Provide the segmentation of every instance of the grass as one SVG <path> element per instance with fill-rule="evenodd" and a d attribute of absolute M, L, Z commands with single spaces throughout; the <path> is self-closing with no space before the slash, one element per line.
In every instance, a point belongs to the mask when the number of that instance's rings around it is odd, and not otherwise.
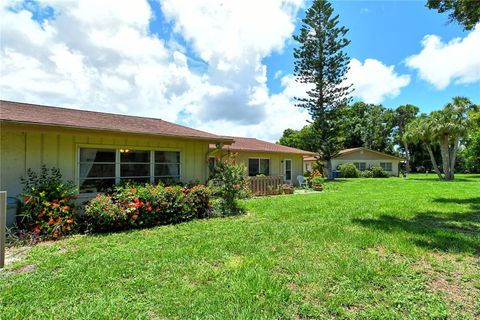
<path fill-rule="evenodd" d="M 434 176 L 417 175 L 407 178 L 341 180 L 327 184 L 326 191 L 320 193 L 260 198 L 245 201 L 249 215 L 190 222 L 178 225 L 99 236 L 80 236 L 57 242 L 40 244 L 31 249 L 24 260 L 16 262 L 0 273 L 0 319 L 33 318 L 79 319 L 84 318 L 143 318 L 156 319 L 175 318 L 244 319 L 337 318 L 366 319 L 385 318 L 392 319 L 445 318 L 474 319 L 480 316 L 480 175 L 459 175 L 456 182 L 438 182 Z"/>

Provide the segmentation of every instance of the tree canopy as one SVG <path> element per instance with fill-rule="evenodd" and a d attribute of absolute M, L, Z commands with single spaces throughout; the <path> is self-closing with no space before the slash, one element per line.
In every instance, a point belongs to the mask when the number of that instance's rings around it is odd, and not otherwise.
<path fill-rule="evenodd" d="M 426 6 L 430 9 L 436 9 L 440 13 L 449 12 L 449 21 L 457 21 L 461 25 L 467 30 L 472 30 L 476 24 L 480 22 L 480 0 L 428 0 Z"/>

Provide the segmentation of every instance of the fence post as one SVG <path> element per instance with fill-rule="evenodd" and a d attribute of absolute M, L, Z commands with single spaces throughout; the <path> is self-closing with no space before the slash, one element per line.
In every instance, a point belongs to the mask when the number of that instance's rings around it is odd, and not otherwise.
<path fill-rule="evenodd" d="M 5 263 L 5 251 L 6 231 L 6 219 L 7 199 L 7 195 L 6 191 L 0 191 L 0 268 L 3 268 Z"/>

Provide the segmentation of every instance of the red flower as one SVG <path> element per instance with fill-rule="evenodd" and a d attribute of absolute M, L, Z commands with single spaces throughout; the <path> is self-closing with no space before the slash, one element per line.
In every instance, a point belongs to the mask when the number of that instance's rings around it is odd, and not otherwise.
<path fill-rule="evenodd" d="M 70 207 L 66 205 L 66 207 L 65 205 L 62 209 L 65 211 L 67 211 L 71 208 Z"/>
<path fill-rule="evenodd" d="M 136 214 L 132 216 L 132 219 L 135 220 L 138 218 L 138 214 L 137 216 Z"/>
<path fill-rule="evenodd" d="M 152 211 L 152 207 L 147 207 L 146 211 L 147 210 L 148 211 Z"/>
<path fill-rule="evenodd" d="M 40 234 L 40 225 L 38 225 L 34 228 L 34 232 L 38 234 L 39 232 Z"/>
<path fill-rule="evenodd" d="M 24 202 L 26 203 L 30 202 L 30 198 L 27 196 L 24 197 Z"/>

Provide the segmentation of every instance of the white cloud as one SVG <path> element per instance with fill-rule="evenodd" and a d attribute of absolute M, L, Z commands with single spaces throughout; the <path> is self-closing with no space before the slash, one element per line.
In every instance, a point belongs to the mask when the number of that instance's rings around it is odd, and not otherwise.
<path fill-rule="evenodd" d="M 480 81 L 480 24 L 464 38 L 456 38 L 447 43 L 442 42 L 441 37 L 434 35 L 428 35 L 423 39 L 422 44 L 423 48 L 420 53 L 408 57 L 406 61 L 407 66 L 417 70 L 421 78 L 435 86 L 438 90 L 442 90 L 453 82 L 458 84 L 471 83 Z"/>
<path fill-rule="evenodd" d="M 90 0 L 75 1 L 43 0 L 29 6 L 50 7 L 54 9 L 54 17 L 40 22 L 34 20 L 29 8 L 23 7 L 18 0 L 0 2 L 2 38 L 0 77 L 1 98 L 36 103 L 86 108 L 104 111 L 160 117 L 170 121 L 178 121 L 216 133 L 242 134 L 275 140 L 286 127 L 301 127 L 306 119 L 305 112 L 294 107 L 289 91 L 293 85 L 284 83 L 285 92 L 271 95 L 267 87 L 266 67 L 261 60 L 274 51 L 281 51 L 294 30 L 294 19 L 304 0 L 226 1 L 195 1 L 165 0 L 160 3 L 164 16 L 171 20 L 176 34 L 167 40 L 159 38 L 149 30 L 150 23 L 156 23 L 148 1 Z M 189 66 L 190 61 L 198 62 L 197 56 L 207 64 L 204 69 Z M 193 50 L 194 60 L 187 56 L 193 53 L 188 52 L 178 43 L 185 43 Z M 175 41 L 180 36 L 186 41 Z"/>
<path fill-rule="evenodd" d="M 375 59 L 366 59 L 364 63 L 356 59 L 352 59 L 349 64 L 350 68 L 347 74 L 347 83 L 353 84 L 354 91 L 353 96 L 361 98 L 364 102 L 371 103 L 381 103 L 387 98 L 394 98 L 400 94 L 401 89 L 410 83 L 410 75 L 398 75 L 395 71 L 393 66 L 387 66 L 380 61 Z"/>

